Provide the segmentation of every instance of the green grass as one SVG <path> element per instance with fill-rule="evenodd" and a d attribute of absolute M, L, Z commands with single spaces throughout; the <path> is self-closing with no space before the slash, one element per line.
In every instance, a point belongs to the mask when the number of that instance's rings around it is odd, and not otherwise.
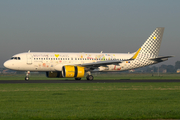
<path fill-rule="evenodd" d="M 148 73 L 110 73 L 108 74 L 93 74 L 94 78 L 94 80 L 119 80 L 123 79 L 127 80 L 128 79 L 132 80 L 145 79 L 160 79 L 158 80 L 165 79 L 180 79 L 180 74 L 175 74 L 177 73 L 172 74 L 168 73 L 169 74 L 162 74 L 162 73 L 158 76 L 157 72 L 156 74 L 155 72 L 152 77 L 152 74 Z M 30 74 L 30 80 L 74 80 L 74 78 L 47 78 L 45 74 Z M 0 74 L 0 80 L 24 80 L 25 76 L 25 74 Z M 86 80 L 86 77 L 83 77 L 82 80 Z"/>
<path fill-rule="evenodd" d="M 16 120 L 14 119 L 22 120 L 43 120 L 50 119 L 48 120 L 68 119 L 83 119 L 87 120 L 96 119 L 107 119 L 105 120 L 114 119 L 116 120 L 121 119 L 180 119 L 180 103 L 179 105 L 180 97 L 180 83 L 87 83 L 76 84 L 67 83 L 65 84 L 0 84 L 0 120 Z"/>

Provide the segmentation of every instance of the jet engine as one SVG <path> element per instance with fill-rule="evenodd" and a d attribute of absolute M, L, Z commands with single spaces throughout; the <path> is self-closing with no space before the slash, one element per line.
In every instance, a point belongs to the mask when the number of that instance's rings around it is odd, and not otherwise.
<path fill-rule="evenodd" d="M 84 77 L 85 72 L 84 67 L 77 66 L 73 66 L 67 65 L 62 67 L 62 71 L 58 71 L 46 72 L 46 76 L 50 78 L 64 78 L 62 77 L 67 78 L 80 78 Z"/>
<path fill-rule="evenodd" d="M 62 78 L 63 76 L 62 77 L 62 72 L 60 71 L 54 71 L 52 72 L 46 72 L 46 76 L 50 78 Z"/>
<path fill-rule="evenodd" d="M 73 66 L 68 65 L 64 66 L 62 68 L 62 76 L 67 78 L 71 78 L 75 77 L 76 78 L 80 78 L 84 77 L 85 72 L 84 67 L 77 66 Z"/>

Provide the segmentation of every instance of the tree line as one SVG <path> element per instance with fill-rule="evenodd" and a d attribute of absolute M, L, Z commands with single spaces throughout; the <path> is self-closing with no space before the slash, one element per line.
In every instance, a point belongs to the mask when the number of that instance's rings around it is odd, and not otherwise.
<path fill-rule="evenodd" d="M 147 66 L 148 67 L 141 68 L 136 71 L 140 72 L 148 72 L 146 73 L 158 72 L 158 71 L 162 73 L 164 72 L 165 73 L 176 73 L 178 68 L 179 70 L 180 68 L 180 61 L 175 62 L 175 65 L 167 65 L 163 64 L 160 66 L 159 67 L 155 66 L 151 67 Z"/>

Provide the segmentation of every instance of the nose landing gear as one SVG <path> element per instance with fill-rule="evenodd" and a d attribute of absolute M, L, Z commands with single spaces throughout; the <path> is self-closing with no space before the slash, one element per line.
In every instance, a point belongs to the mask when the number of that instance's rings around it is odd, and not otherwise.
<path fill-rule="evenodd" d="M 28 81 L 29 79 L 29 77 L 30 71 L 27 71 L 26 74 L 25 80 Z"/>

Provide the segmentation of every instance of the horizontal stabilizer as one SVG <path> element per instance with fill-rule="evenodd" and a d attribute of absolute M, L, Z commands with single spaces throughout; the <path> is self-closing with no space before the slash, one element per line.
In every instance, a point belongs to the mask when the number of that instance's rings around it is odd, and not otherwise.
<path fill-rule="evenodd" d="M 161 56 L 163 57 L 152 58 L 148 60 L 152 60 L 157 62 L 160 62 L 168 60 L 168 58 L 173 57 L 175 56 Z"/>

